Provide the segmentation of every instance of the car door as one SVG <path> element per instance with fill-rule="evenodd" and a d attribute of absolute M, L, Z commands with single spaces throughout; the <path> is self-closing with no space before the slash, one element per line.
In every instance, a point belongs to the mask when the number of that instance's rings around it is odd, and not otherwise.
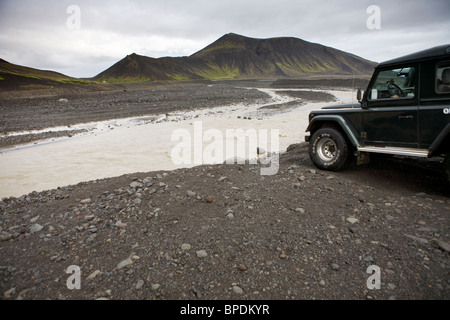
<path fill-rule="evenodd" d="M 412 64 L 403 66 L 387 67 L 376 70 L 367 91 L 362 117 L 363 139 L 367 145 L 418 148 L 418 98 L 417 81 L 419 74 L 418 65 Z"/>
<path fill-rule="evenodd" d="M 450 123 L 450 61 L 446 57 L 443 61 L 437 60 L 433 60 L 422 64 L 421 70 L 420 91 L 421 89 L 419 111 L 419 126 L 418 128 L 420 147 L 428 150 L 432 145 L 446 129 L 445 129 Z"/>

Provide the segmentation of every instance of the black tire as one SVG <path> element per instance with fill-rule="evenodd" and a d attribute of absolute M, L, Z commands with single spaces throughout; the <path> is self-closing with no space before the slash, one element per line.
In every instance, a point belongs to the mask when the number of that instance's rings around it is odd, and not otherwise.
<path fill-rule="evenodd" d="M 339 171 L 346 164 L 349 157 L 349 144 L 341 132 L 333 128 L 321 128 L 312 135 L 309 145 L 309 151 L 310 157 L 315 166 L 322 170 Z"/>

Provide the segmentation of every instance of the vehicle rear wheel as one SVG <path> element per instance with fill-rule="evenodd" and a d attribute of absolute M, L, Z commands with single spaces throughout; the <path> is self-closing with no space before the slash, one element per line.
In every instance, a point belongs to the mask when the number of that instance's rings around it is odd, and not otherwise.
<path fill-rule="evenodd" d="M 309 150 L 310 157 L 315 166 L 320 169 L 334 171 L 338 171 L 346 164 L 349 154 L 349 147 L 347 141 L 340 131 L 333 128 L 321 128 L 314 133 L 310 141 Z"/>

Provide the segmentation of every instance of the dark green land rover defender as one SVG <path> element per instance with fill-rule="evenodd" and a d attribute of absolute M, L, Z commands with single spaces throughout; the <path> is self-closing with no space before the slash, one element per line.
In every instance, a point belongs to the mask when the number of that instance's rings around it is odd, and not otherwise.
<path fill-rule="evenodd" d="M 310 113 L 306 139 L 309 144 L 309 151 L 312 162 L 320 169 L 335 171 L 340 170 L 355 154 L 358 164 L 367 162 L 369 153 L 380 153 L 412 157 L 443 157 L 444 171 L 450 181 L 450 43 L 388 61 L 378 64 L 364 94 L 359 89 L 357 95 L 359 103 L 326 107 Z"/>

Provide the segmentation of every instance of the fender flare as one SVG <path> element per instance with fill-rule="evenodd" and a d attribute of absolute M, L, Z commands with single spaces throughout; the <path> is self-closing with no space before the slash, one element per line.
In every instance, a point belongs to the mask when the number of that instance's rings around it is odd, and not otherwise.
<path fill-rule="evenodd" d="M 354 147 L 358 147 L 362 145 L 362 142 L 360 138 L 359 134 L 352 124 L 343 117 L 338 115 L 317 115 L 310 121 L 306 131 L 309 131 L 316 126 L 321 123 L 325 122 L 329 123 L 332 122 L 338 124 Z"/>

